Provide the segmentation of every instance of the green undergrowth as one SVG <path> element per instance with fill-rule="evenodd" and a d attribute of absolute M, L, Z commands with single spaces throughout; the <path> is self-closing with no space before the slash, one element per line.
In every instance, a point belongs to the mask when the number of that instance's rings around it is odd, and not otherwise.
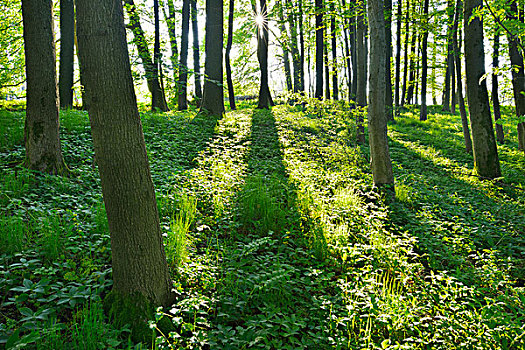
<path fill-rule="evenodd" d="M 463 151 L 460 117 L 431 108 L 428 122 L 419 122 L 417 108 L 404 110 L 389 127 L 390 147 L 396 181 L 396 200 L 387 204 L 373 186 L 367 147 L 356 144 L 355 117 L 358 112 L 341 102 L 304 101 L 295 105 L 279 105 L 268 111 L 243 107 L 217 120 L 189 113 L 141 114 L 157 197 L 166 252 L 177 299 L 171 307 L 157 310 L 148 325 L 158 335 L 153 345 L 133 344 L 126 324 L 111 323 L 103 312 L 102 302 L 111 289 L 110 245 L 86 113 L 78 111 L 62 112 L 61 119 L 63 152 L 73 176 L 64 178 L 34 174 L 15 165 L 23 159 L 23 112 L 0 112 L 0 128 L 10 134 L 0 141 L 1 176 L 0 181 L 0 348 L 77 349 L 134 348 L 187 349 L 525 349 L 525 269 L 524 156 L 517 150 L 515 131 L 504 116 L 507 141 L 498 147 L 504 178 L 485 182 L 472 175 L 472 156 Z M 169 319 L 173 328 L 167 332 L 159 323 Z"/>

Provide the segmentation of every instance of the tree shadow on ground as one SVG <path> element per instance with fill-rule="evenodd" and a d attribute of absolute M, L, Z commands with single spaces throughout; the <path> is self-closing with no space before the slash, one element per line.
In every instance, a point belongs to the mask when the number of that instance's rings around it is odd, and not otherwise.
<path fill-rule="evenodd" d="M 525 240 L 522 235 L 525 231 L 524 208 L 519 204 L 521 195 L 515 188 L 507 185 L 480 181 L 474 178 L 466 178 L 446 165 L 446 161 L 435 156 L 422 154 L 402 140 L 391 139 L 390 146 L 397 182 L 396 187 L 397 201 L 391 205 L 389 215 L 393 229 L 402 232 L 408 231 L 417 236 L 419 253 L 426 256 L 423 262 L 430 269 L 450 271 L 455 277 L 468 284 L 494 287 L 500 283 L 515 280 L 517 285 L 522 284 L 525 273 Z"/>

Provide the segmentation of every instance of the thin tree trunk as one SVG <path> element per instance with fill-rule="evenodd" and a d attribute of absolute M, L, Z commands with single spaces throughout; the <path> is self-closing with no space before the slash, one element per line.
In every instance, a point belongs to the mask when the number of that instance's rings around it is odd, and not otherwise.
<path fill-rule="evenodd" d="M 460 38 L 459 30 L 458 30 L 461 12 L 462 10 L 462 4 L 461 0 L 456 0 L 456 8 L 454 20 L 453 53 L 454 53 L 457 88 L 457 94 L 462 124 L 462 127 L 466 152 L 471 153 L 472 151 L 472 141 L 470 136 L 470 132 L 469 128 L 468 119 L 466 112 L 463 94 L 461 67 L 460 52 L 461 49 L 459 45 L 458 35 Z"/>
<path fill-rule="evenodd" d="M 305 74 L 304 70 L 305 54 L 304 32 L 303 23 L 303 7 L 302 0 L 298 0 L 298 15 L 299 33 L 300 55 L 300 86 L 299 90 L 305 92 Z"/>
<path fill-rule="evenodd" d="M 451 87 L 451 78 L 454 72 L 453 64 L 452 47 L 452 31 L 454 11 L 454 4 L 453 0 L 448 0 L 447 5 L 447 14 L 448 18 L 447 25 L 447 54 L 445 63 L 446 67 L 445 82 L 443 93 L 443 100 L 442 111 L 450 112 L 451 97 L 450 94 L 453 87 Z"/>
<path fill-rule="evenodd" d="M 187 110 L 187 87 L 188 73 L 187 60 L 188 56 L 189 36 L 190 7 L 190 0 L 183 0 L 182 11 L 182 20 L 181 43 L 179 66 L 178 93 L 178 110 Z"/>
<path fill-rule="evenodd" d="M 399 0 L 397 10 L 397 18 L 396 41 L 396 57 L 395 72 L 396 76 L 395 83 L 395 99 L 394 103 L 397 108 L 400 104 L 400 83 L 401 79 L 400 75 L 401 59 L 401 34 L 402 12 L 402 0 Z"/>
<path fill-rule="evenodd" d="M 339 88 L 337 70 L 337 53 L 336 30 L 336 20 L 335 5 L 332 1 L 331 6 L 330 27 L 331 37 L 331 41 L 332 63 L 332 74 L 333 96 L 334 101 L 339 99 Z"/>
<path fill-rule="evenodd" d="M 493 71 L 492 78 L 492 98 L 493 104 L 494 116 L 496 123 L 495 127 L 497 140 L 500 144 L 504 144 L 504 137 L 503 126 L 497 121 L 501 119 L 501 114 L 499 97 L 498 86 L 498 74 Z M 497 70 L 499 67 L 499 54 L 500 38 L 500 34 L 497 29 L 494 35 L 493 56 L 493 69 Z"/>
<path fill-rule="evenodd" d="M 26 82 L 27 86 L 26 101 L 26 115 L 24 133 L 26 154 L 24 164 L 27 168 L 50 174 L 61 174 L 67 172 L 61 151 L 59 129 L 59 112 L 56 73 L 55 48 L 53 29 L 52 0 L 22 0 L 23 31 L 25 58 Z"/>
<path fill-rule="evenodd" d="M 323 0 L 315 0 L 315 27 L 316 49 L 316 61 L 315 59 L 316 73 L 315 98 L 322 99 L 323 95 L 323 55 L 324 51 L 323 49 L 324 45 L 323 14 L 322 16 L 323 6 Z"/>
<path fill-rule="evenodd" d="M 410 69 L 409 75 L 406 100 L 409 104 L 413 102 L 414 92 L 416 80 L 416 50 L 418 45 L 417 41 L 418 37 L 417 32 L 417 27 L 413 26 L 411 41 L 411 49 L 409 61 L 409 71 Z M 414 3 L 413 9 L 416 13 L 416 5 Z"/>
<path fill-rule="evenodd" d="M 158 0 L 154 0 L 154 21 L 155 33 L 153 54 L 153 73 L 156 83 L 152 92 L 152 111 L 159 109 L 162 111 L 168 111 L 167 103 L 165 97 L 164 91 L 162 87 L 161 65 L 160 38 L 160 32 L 159 5 Z"/>
<path fill-rule="evenodd" d="M 512 68 L 512 82 L 515 105 L 516 115 L 522 119 L 525 114 L 525 78 L 523 54 L 519 48 L 516 36 L 512 37 L 508 36 L 510 61 Z M 525 151 L 525 122 L 519 122 L 517 127 L 518 135 L 518 149 L 524 151 Z M 513 0 L 510 5 L 510 12 L 506 14 L 508 19 L 519 21 L 517 4 L 515 0 Z"/>
<path fill-rule="evenodd" d="M 199 34 L 198 21 L 197 0 L 190 0 L 191 12 L 192 29 L 193 43 L 193 62 L 194 74 L 195 94 L 197 102 L 197 106 L 200 106 L 200 102 L 202 98 L 202 89 L 201 85 L 200 72 L 200 51 Z"/>
<path fill-rule="evenodd" d="M 437 46 L 435 41 L 435 36 L 433 36 L 432 54 L 431 73 L 431 85 L 432 103 L 433 105 L 437 105 L 436 89 L 436 71 L 437 51 Z"/>
<path fill-rule="evenodd" d="M 73 104 L 73 84 L 74 62 L 74 26 L 75 28 L 74 0 L 60 0 L 60 51 L 59 85 L 59 90 L 60 108 L 72 108 Z"/>
<path fill-rule="evenodd" d="M 429 0 L 424 0 L 423 15 L 422 52 L 422 68 L 421 91 L 421 99 L 420 116 L 420 120 L 423 121 L 427 120 L 427 97 L 426 99 L 427 91 L 427 83 L 428 61 L 427 49 L 428 39 L 428 22 Z"/>
<path fill-rule="evenodd" d="M 258 108 L 263 109 L 269 108 L 270 104 L 270 96 L 268 82 L 268 39 L 267 14 L 267 9 L 266 0 L 260 0 L 260 9 L 261 13 L 264 18 L 264 22 L 258 29 L 258 44 L 257 49 L 261 75 L 259 95 Z"/>
<path fill-rule="evenodd" d="M 86 95 L 89 101 L 89 114 L 94 148 L 99 171 L 111 238 L 113 290 L 106 302 L 112 301 L 115 318 L 124 324 L 130 322 L 134 331 L 138 328 L 149 334 L 146 320 L 153 316 L 155 306 L 168 306 L 173 300 L 172 287 L 164 250 L 154 189 L 151 177 L 141 123 L 136 101 L 127 46 L 121 0 L 77 0 L 79 55 L 84 72 Z M 134 336 L 141 332 L 133 332 Z"/>
<path fill-rule="evenodd" d="M 229 102 L 230 108 L 232 110 L 236 110 L 235 97 L 234 89 L 233 85 L 231 68 L 230 59 L 230 52 L 232 47 L 233 33 L 233 27 L 234 5 L 234 0 L 230 0 L 229 6 L 228 29 L 228 35 L 227 44 L 225 52 L 225 64 L 227 81 Z"/>
<path fill-rule="evenodd" d="M 477 17 L 471 18 L 473 10 L 478 8 L 482 8 L 482 0 L 466 0 L 464 8 L 464 31 L 465 53 L 465 62 L 467 82 L 467 91 L 470 120 L 472 129 L 474 164 L 474 169 L 477 174 L 484 178 L 494 179 L 501 176 L 501 173 L 491 116 L 486 81 L 481 79 L 485 73 L 483 34 L 483 28 L 481 20 Z"/>
<path fill-rule="evenodd" d="M 284 11 L 282 0 L 277 4 L 279 13 L 279 28 L 281 33 L 281 39 L 279 43 L 281 47 L 283 54 L 283 61 L 287 91 L 291 92 L 293 90 L 291 69 L 289 57 L 288 42 L 288 34 L 285 26 Z"/>
<path fill-rule="evenodd" d="M 167 18 L 165 13 L 165 15 L 168 28 L 169 37 L 170 41 L 171 55 L 171 61 L 173 72 L 173 81 L 176 82 L 178 78 L 178 68 L 177 70 L 178 62 L 177 64 L 178 56 L 178 51 L 176 30 L 175 19 L 176 14 L 174 5 L 173 0 L 167 0 L 168 8 L 169 13 Z"/>
<path fill-rule="evenodd" d="M 297 31 L 295 17 L 295 11 L 293 10 L 293 6 L 290 2 L 290 0 L 287 0 L 287 16 L 288 22 L 290 29 L 290 47 L 292 59 L 293 71 L 293 92 L 295 93 L 301 91 L 302 82 L 301 81 L 301 56 L 299 52 L 297 36 Z M 284 29 L 284 23 L 283 26 Z"/>
<path fill-rule="evenodd" d="M 344 40 L 345 54 L 345 59 L 347 76 L 348 88 L 348 101 L 350 102 L 352 99 L 352 80 L 353 76 L 352 71 L 350 53 L 350 45 L 348 32 L 349 28 L 346 27 L 346 24 L 344 24 L 343 27 Z M 343 24 L 346 23 L 346 16 L 348 13 L 348 9 L 345 0 L 342 0 L 343 17 Z"/>
<path fill-rule="evenodd" d="M 357 5 L 356 0 L 349 0 L 350 9 L 349 24 L 349 29 L 350 47 L 352 68 L 352 72 L 351 99 L 356 101 L 357 95 L 358 66 L 357 31 Z"/>
<path fill-rule="evenodd" d="M 328 49 L 328 45 L 324 43 L 323 47 L 324 55 L 323 54 L 324 60 L 324 67 L 325 71 L 324 74 L 325 80 L 324 78 L 325 86 L 325 96 L 327 100 L 331 100 L 330 91 L 330 77 L 329 64 Z"/>
<path fill-rule="evenodd" d="M 356 42 L 357 56 L 357 68 L 358 66 L 357 75 L 357 96 L 356 100 L 358 106 L 362 107 L 366 106 L 367 72 L 366 66 L 367 62 L 367 51 L 365 47 L 366 26 L 365 26 L 363 13 L 365 9 L 362 8 L 358 10 L 362 13 L 357 16 L 357 31 Z M 365 144 L 364 126 L 363 123 L 364 122 L 362 114 L 358 113 L 356 117 L 357 135 L 357 144 Z"/>
<path fill-rule="evenodd" d="M 158 67 L 156 67 L 148 48 L 144 32 L 140 23 L 140 19 L 135 7 L 134 0 L 123 0 L 126 5 L 130 20 L 129 26 L 134 36 L 134 42 L 137 47 L 138 53 L 143 65 L 146 75 L 149 90 L 152 95 L 152 110 L 159 109 L 164 112 L 168 110 L 167 104 L 158 79 Z"/>
<path fill-rule="evenodd" d="M 387 121 L 385 113 L 385 85 L 386 81 L 385 56 L 387 49 L 385 45 L 385 26 L 382 0 L 368 0 L 368 15 L 370 31 L 370 74 L 369 78 L 370 84 L 368 114 L 369 138 L 371 162 L 374 183 L 377 187 L 386 185 L 393 186 L 394 182 L 392 167 L 388 146 L 387 129 Z"/>
<path fill-rule="evenodd" d="M 385 10 L 384 8 L 385 24 L 386 53 L 385 63 L 386 67 L 386 72 L 385 76 L 386 82 L 386 96 L 385 105 L 386 103 L 385 111 L 387 116 L 387 120 L 391 121 L 394 119 L 393 112 L 393 102 L 392 79 L 391 70 L 392 48 L 392 32 L 391 28 L 392 24 L 392 0 L 384 0 Z"/>
<path fill-rule="evenodd" d="M 206 23 L 205 46 L 206 55 L 205 64 L 205 76 L 202 105 L 201 109 L 215 116 L 221 116 L 224 112 L 224 103 L 222 59 L 223 55 L 222 51 L 223 47 L 223 0 L 206 0 Z"/>
<path fill-rule="evenodd" d="M 401 98 L 400 105 L 403 106 L 406 102 L 407 83 L 409 60 L 410 61 L 408 47 L 409 49 L 409 38 L 410 30 L 409 32 L 410 27 L 409 23 L 410 15 L 410 0 L 407 0 L 406 4 L 405 25 L 405 35 L 404 56 L 403 79 L 402 93 Z"/>

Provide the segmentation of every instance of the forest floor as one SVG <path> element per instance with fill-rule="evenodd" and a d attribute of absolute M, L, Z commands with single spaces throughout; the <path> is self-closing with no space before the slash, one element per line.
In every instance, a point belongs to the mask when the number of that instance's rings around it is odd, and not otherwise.
<path fill-rule="evenodd" d="M 247 105 L 217 121 L 191 112 L 141 113 L 168 257 L 178 301 L 170 308 L 157 311 L 156 319 L 168 314 L 175 329 L 168 334 L 154 333 L 155 348 L 192 349 L 525 349 L 525 156 L 517 150 L 515 131 L 506 120 L 507 143 L 498 146 L 503 178 L 496 181 L 483 181 L 472 175 L 473 157 L 464 151 L 459 117 L 431 107 L 428 121 L 420 123 L 416 107 L 404 110 L 389 127 L 390 149 L 396 181 L 396 200 L 387 200 L 373 189 L 368 149 L 355 143 L 355 112 L 337 103 L 312 102 L 305 107 L 281 105 L 264 112 Z M 102 300 L 111 288 L 111 257 L 108 231 L 86 112 L 61 111 L 62 152 L 73 175 L 67 178 L 35 174 L 16 166 L 23 158 L 23 112 L 0 112 L 0 348 L 75 349 L 151 349 L 131 341 L 128 327 L 115 327 L 102 312 Z M 151 320 L 152 333 L 157 325 Z"/>

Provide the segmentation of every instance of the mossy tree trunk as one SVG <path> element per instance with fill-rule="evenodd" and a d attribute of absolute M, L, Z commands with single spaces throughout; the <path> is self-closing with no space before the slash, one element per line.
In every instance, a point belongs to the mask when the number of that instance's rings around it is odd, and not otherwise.
<path fill-rule="evenodd" d="M 485 73 L 485 65 L 482 21 L 477 17 L 472 17 L 473 10 L 482 6 L 482 0 L 466 0 L 464 4 L 464 30 L 465 60 L 467 84 L 467 92 L 470 120 L 472 131 L 474 163 L 475 172 L 482 177 L 491 179 L 500 177 L 501 173 L 494 133 L 487 90 L 486 81 L 482 78 Z"/>
<path fill-rule="evenodd" d="M 370 31 L 370 64 L 368 118 L 370 151 L 372 172 L 375 185 L 380 186 L 389 185 L 393 186 L 394 181 L 390 156 L 389 154 L 387 132 L 387 118 L 385 112 L 386 88 L 385 90 L 386 81 L 385 76 L 386 72 L 385 61 L 386 52 L 385 31 L 385 26 L 382 0 L 368 0 L 367 2 L 369 27 Z"/>
<path fill-rule="evenodd" d="M 26 115 L 24 132 L 26 153 L 24 165 L 30 169 L 52 174 L 62 174 L 66 169 L 61 151 L 59 131 L 59 115 L 56 73 L 55 48 L 53 29 L 52 0 L 23 0 L 22 5 L 23 29 L 27 89 L 26 100 Z"/>
<path fill-rule="evenodd" d="M 224 112 L 224 102 L 222 58 L 223 58 L 223 0 L 206 0 L 206 23 L 205 46 L 206 57 L 205 60 L 205 79 L 201 109 L 215 116 L 221 116 Z"/>
<path fill-rule="evenodd" d="M 73 84 L 74 62 L 74 28 L 75 24 L 74 5 L 74 0 L 60 0 L 60 55 L 59 78 L 59 90 L 60 108 L 71 108 L 73 105 Z"/>
<path fill-rule="evenodd" d="M 120 300 L 128 300 L 137 308 L 146 308 L 148 303 L 154 306 L 168 306 L 172 301 L 171 283 L 162 239 L 154 190 L 147 157 L 141 122 L 137 107 L 127 46 L 122 5 L 121 0 L 77 0 L 77 11 L 79 51 L 89 109 L 92 137 L 99 171 L 111 238 L 112 257 L 113 293 Z M 142 322 L 147 320 L 137 319 L 132 322 Z M 124 317 L 131 315 L 118 315 Z"/>

